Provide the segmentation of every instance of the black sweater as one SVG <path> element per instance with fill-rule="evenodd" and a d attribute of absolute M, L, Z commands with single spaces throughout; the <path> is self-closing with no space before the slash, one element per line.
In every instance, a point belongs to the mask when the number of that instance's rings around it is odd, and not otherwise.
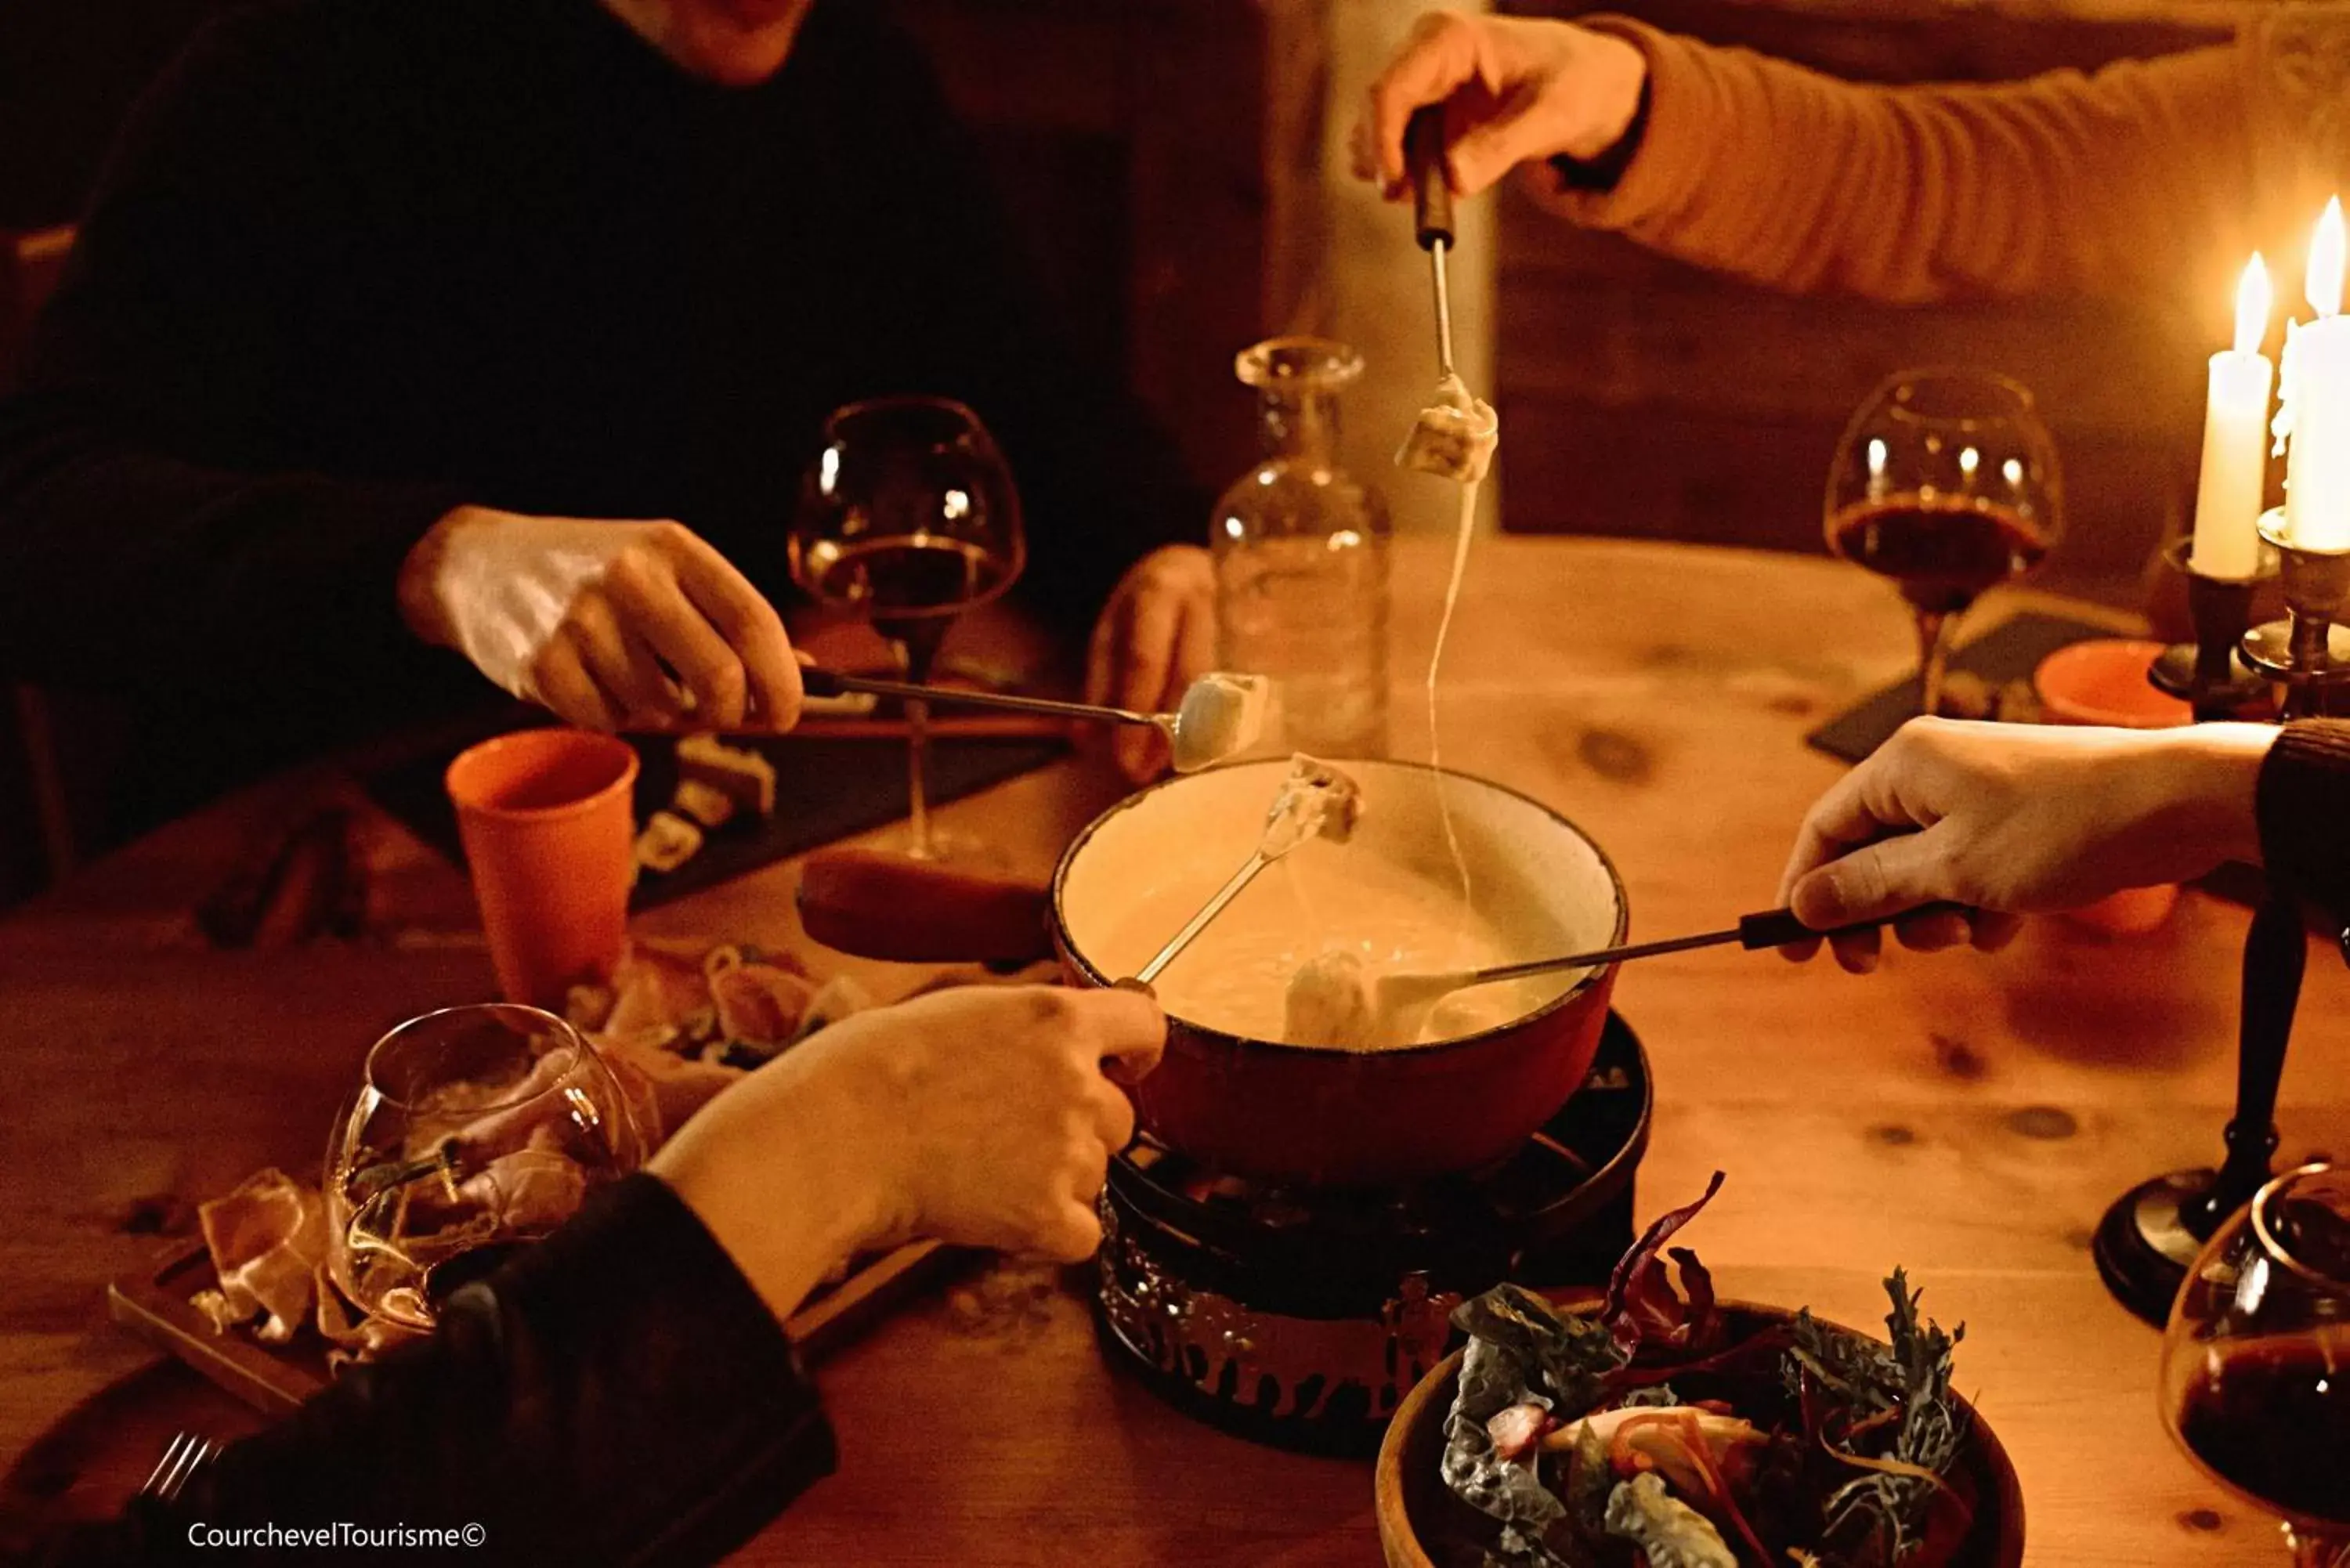
<path fill-rule="evenodd" d="M 24 392 L 0 406 L 0 675 L 257 701 L 282 717 L 302 701 L 345 714 L 480 687 L 461 664 L 407 638 L 392 601 L 397 566 L 431 522 L 460 501 L 539 514 L 681 520 L 781 594 L 784 527 L 824 415 L 855 398 L 913 390 L 962 398 L 996 431 L 1028 504 L 1033 598 L 1072 624 L 1088 616 L 1122 566 L 1154 545 L 1201 535 L 1205 504 L 1130 399 L 1074 365 L 1030 290 L 974 159 L 921 56 L 864 0 L 819 0 L 783 71 L 758 88 L 729 90 L 686 77 L 592 0 L 272 0 L 211 26 L 143 101 L 110 165 L 32 353 Z"/>
<path fill-rule="evenodd" d="M 2350 721 L 2324 720 L 2286 725 L 2262 763 L 2257 785 L 2257 818 L 2266 870 L 2272 882 L 2320 909 L 2342 939 L 2345 956 L 2350 958 Z"/>
<path fill-rule="evenodd" d="M 408 1562 L 432 1553 L 386 1530 L 481 1531 L 473 1558 L 487 1563 L 681 1564 L 713 1562 L 741 1544 L 835 1464 L 833 1433 L 776 1320 L 697 1219 L 658 1178 L 639 1174 L 601 1192 L 556 1235 L 451 1297 L 433 1336 L 345 1375 L 287 1421 L 231 1448 L 170 1503 L 141 1498 L 115 1521 L 45 1536 L 31 1561 L 54 1568 L 111 1568 L 166 1561 Z M 358 1526 L 368 1532 L 331 1552 L 308 1547 L 304 1538 L 234 1533 L 271 1527 L 297 1532 Z"/>

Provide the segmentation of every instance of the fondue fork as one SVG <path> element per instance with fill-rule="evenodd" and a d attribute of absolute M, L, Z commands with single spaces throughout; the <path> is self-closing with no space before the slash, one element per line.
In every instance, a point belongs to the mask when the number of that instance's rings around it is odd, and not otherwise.
<path fill-rule="evenodd" d="M 1312 838 L 1324 837 L 1342 844 L 1350 836 L 1360 808 L 1359 787 L 1350 776 L 1331 766 L 1300 756 L 1269 809 L 1261 838 L 1251 857 L 1215 895 L 1134 976 L 1115 982 L 1119 988 L 1149 992 L 1155 980 L 1263 870 Z"/>
<path fill-rule="evenodd" d="M 1482 480 L 1492 459 L 1496 432 L 1492 409 L 1476 400 L 1461 380 L 1455 367 L 1447 261 L 1456 238 L 1446 165 L 1442 109 L 1431 106 L 1414 112 L 1407 124 L 1405 141 L 1407 170 L 1413 194 L 1415 238 L 1430 257 L 1440 376 L 1435 399 L 1419 411 L 1395 460 L 1399 465 L 1471 485 Z"/>
<path fill-rule="evenodd" d="M 1268 686 L 1262 678 L 1215 672 L 1198 679 L 1186 691 L 1177 712 L 1148 713 L 1122 708 L 993 691 L 936 686 L 847 674 L 804 663 L 801 673 L 805 691 L 822 699 L 852 692 L 1076 720 L 1153 727 L 1166 737 L 1178 772 L 1195 772 L 1255 744 L 1261 732 Z"/>
<path fill-rule="evenodd" d="M 858 693 L 1080 720 L 1159 727 L 1171 733 L 1179 715 L 1171 713 L 1147 713 L 1120 708 L 965 688 L 939 686 L 847 674 L 815 667 L 802 667 L 803 688 L 808 696 L 825 698 Z"/>
<path fill-rule="evenodd" d="M 1878 929 L 1896 920 L 1924 915 L 1975 912 L 1964 906 L 1939 901 L 1877 919 L 1822 930 L 1808 929 L 1787 909 L 1742 916 L 1733 929 L 1613 947 L 1564 956 L 1459 971 L 1383 974 L 1374 980 L 1372 1003 L 1384 1037 L 1414 1038 L 1428 1011 L 1454 992 L 1509 981 L 1732 943 L 1749 951 L 1784 946 L 1814 938 L 1829 938 Z"/>
<path fill-rule="evenodd" d="M 1455 376 L 1447 262 L 1448 253 L 1455 239 L 1449 184 L 1445 168 L 1443 116 L 1440 107 L 1430 106 L 1413 112 L 1407 124 L 1405 141 L 1408 175 L 1413 190 L 1416 240 L 1430 255 L 1440 379 Z"/>

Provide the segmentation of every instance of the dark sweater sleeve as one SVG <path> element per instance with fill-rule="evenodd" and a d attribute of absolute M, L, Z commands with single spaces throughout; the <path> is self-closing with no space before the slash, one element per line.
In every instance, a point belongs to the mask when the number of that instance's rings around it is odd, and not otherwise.
<path fill-rule="evenodd" d="M 345 691 L 432 660 L 400 626 L 393 583 L 409 546 L 462 497 L 442 487 L 306 471 L 297 431 L 315 395 L 299 379 L 301 324 L 285 309 L 289 280 L 338 265 L 321 233 L 342 200 L 317 88 L 280 55 L 287 47 L 264 13 L 212 25 L 142 101 L 109 162 L 55 297 L 37 327 L 20 391 L 0 405 L 0 671 L 94 685 Z"/>
<path fill-rule="evenodd" d="M 2264 863 L 2272 880 L 2324 909 L 2339 926 L 2350 922 L 2350 721 L 2326 720 L 2288 724 L 2266 755 L 2257 784 L 2256 810 Z"/>
<path fill-rule="evenodd" d="M 1063 626 L 1087 626 L 1124 569 L 1150 550 L 1175 543 L 1205 544 L 1211 495 L 1190 476 L 1172 441 L 1108 369 L 1076 352 L 1035 282 L 1041 270 L 1016 242 L 968 129 L 957 123 L 929 60 L 909 38 L 879 23 L 870 49 L 903 149 L 889 173 L 906 224 L 905 253 L 920 272 L 909 294 L 930 303 L 929 328 L 940 357 L 938 384 L 978 410 L 1006 452 L 1023 497 L 1031 545 L 1024 596 Z"/>
<path fill-rule="evenodd" d="M 113 1524 L 52 1539 L 47 1563 L 95 1565 L 177 1560 L 192 1528 L 363 1526 L 483 1532 L 484 1561 L 633 1564 L 709 1563 L 738 1547 L 835 1464 L 835 1443 L 814 1391 L 774 1317 L 707 1231 L 662 1181 L 639 1174 L 599 1193 L 569 1225 L 487 1279 L 452 1294 L 433 1337 L 346 1375 L 284 1424 L 231 1448 L 170 1505 L 143 1498 Z M 276 1557 L 310 1562 L 329 1555 L 287 1546 Z M 412 1558 L 396 1543 L 359 1561 Z"/>

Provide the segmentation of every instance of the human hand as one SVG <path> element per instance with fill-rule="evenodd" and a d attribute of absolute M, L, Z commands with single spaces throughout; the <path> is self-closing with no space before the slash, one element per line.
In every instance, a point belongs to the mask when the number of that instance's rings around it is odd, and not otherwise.
<path fill-rule="evenodd" d="M 1447 11 L 1424 14 L 1371 88 L 1351 139 L 1356 176 L 1378 182 L 1390 201 L 1409 194 L 1404 150 L 1405 127 L 1415 109 L 1438 103 L 1444 107 L 1449 184 L 1461 196 L 1482 192 L 1516 164 L 1562 155 L 1588 161 L 1603 154 L 1626 134 L 1637 111 L 1647 72 L 1646 57 L 1636 46 L 1612 36 L 1556 20 L 1475 16 Z"/>
<path fill-rule="evenodd" d="M 2259 859 L 2253 789 L 2274 728 L 2250 724 L 2202 724 L 2163 732 L 2012 724 L 1916 719 L 1821 797 L 1807 815 L 1780 885 L 1780 899 L 1814 929 L 1879 919 L 1936 899 L 1980 909 L 1973 920 L 1946 912 L 1897 924 L 1903 945 L 1928 951 L 1970 940 L 1988 950 L 2012 939 L 2021 914 L 2078 908 L 2122 889 L 2189 880 L 2230 859 Z M 1834 939 L 1836 961 L 1854 973 L 1874 969 L 1882 945 L 1875 929 Z M 1783 950 L 1800 960 L 1818 950 L 1815 940 Z"/>
<path fill-rule="evenodd" d="M 942 992 L 855 1015 L 829 1027 L 710 1103 L 651 1160 L 650 1168 L 671 1182 L 782 1317 L 829 1271 L 855 1252 L 922 1237 L 1076 1262 L 1090 1255 L 1101 1240 L 1094 1206 L 1111 1157 L 1133 1137 L 1134 1109 L 1114 1078 L 1131 1081 L 1154 1066 L 1164 1041 L 1165 1017 L 1150 998 L 1128 991 L 1076 992 L 1050 986 L 977 986 Z"/>
<path fill-rule="evenodd" d="M 1214 566 L 1208 550 L 1176 545 L 1154 551 L 1129 568 L 1113 591 L 1094 629 L 1088 655 L 1084 701 L 1149 713 L 1174 711 L 1191 683 L 1214 668 L 1217 633 Z M 1169 765 L 1167 738 L 1158 730 L 1121 725 L 1111 738 L 1112 752 L 1125 774 L 1138 784 L 1155 776 Z"/>
<path fill-rule="evenodd" d="M 600 730 L 790 728 L 799 717 L 802 679 L 777 612 L 718 551 L 678 523 L 538 517 L 463 506 L 442 517 L 408 556 L 397 587 L 403 618 L 423 640 L 462 651 L 494 682 L 516 696 L 540 702 L 569 722 Z"/>

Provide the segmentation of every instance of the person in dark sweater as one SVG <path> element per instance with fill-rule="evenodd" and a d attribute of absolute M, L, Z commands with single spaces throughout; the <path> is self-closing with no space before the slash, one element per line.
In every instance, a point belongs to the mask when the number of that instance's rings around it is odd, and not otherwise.
<path fill-rule="evenodd" d="M 2272 881 L 2314 909 L 2339 933 L 2350 921 L 2350 721 L 2318 721 L 2284 726 L 2216 722 L 2154 732 L 1973 722 L 1916 719 L 1824 794 L 1807 815 L 1782 880 L 1779 898 L 1814 930 L 1873 920 L 1930 902 L 1950 901 L 1979 910 L 1971 919 L 1945 912 L 1897 923 L 1903 945 L 1929 950 L 1966 941 L 1994 949 L 2013 938 L 2022 914 L 2080 908 L 2123 889 L 2193 880 L 2230 861 L 2263 866 Z M 1877 966 L 1882 940 L 1876 929 L 1834 940 L 1837 961 L 1862 973 Z M 1817 940 L 1786 950 L 1799 960 L 1818 950 Z"/>
<path fill-rule="evenodd" d="M 775 604 L 789 596 L 783 542 L 800 478 L 832 409 L 870 396 L 915 391 L 959 399 L 984 420 L 1010 459 L 1033 523 L 1027 598 L 1075 631 L 1104 611 L 1097 682 L 1138 708 L 1181 689 L 1187 622 L 1212 614 L 1201 497 L 1136 403 L 1066 353 L 924 58 L 869 5 L 842 0 L 264 0 L 212 24 L 143 100 L 109 163 L 14 397 L 0 406 L 0 671 L 139 693 L 184 736 L 324 735 L 338 722 L 440 710 L 480 686 L 452 648 L 499 683 L 584 724 L 670 724 L 787 726 L 797 710 L 798 675 Z"/>
<path fill-rule="evenodd" d="M 1093 1202 L 1111 1153 L 1131 1138 L 1135 1115 L 1119 1085 L 1150 1070 L 1165 1034 L 1157 1004 L 1133 992 L 1021 987 L 962 989 L 853 1016 L 733 1086 L 693 1116 L 641 1172 L 601 1191 L 558 1232 L 448 1299 L 433 1335 L 344 1375 L 286 1422 L 228 1449 L 172 1497 L 141 1496 L 115 1521 L 56 1532 L 31 1544 L 26 1561 L 55 1568 L 102 1568 L 231 1551 L 232 1560 L 410 1560 L 421 1542 L 389 1531 L 482 1531 L 467 1542 L 485 1562 L 655 1564 L 708 1563 L 736 1548 L 835 1465 L 833 1433 L 781 1324 L 822 1279 L 852 1256 L 920 1236 L 1071 1262 L 1090 1256 L 1102 1235 Z M 297 1534 L 342 1524 L 364 1531 L 328 1553 Z"/>

